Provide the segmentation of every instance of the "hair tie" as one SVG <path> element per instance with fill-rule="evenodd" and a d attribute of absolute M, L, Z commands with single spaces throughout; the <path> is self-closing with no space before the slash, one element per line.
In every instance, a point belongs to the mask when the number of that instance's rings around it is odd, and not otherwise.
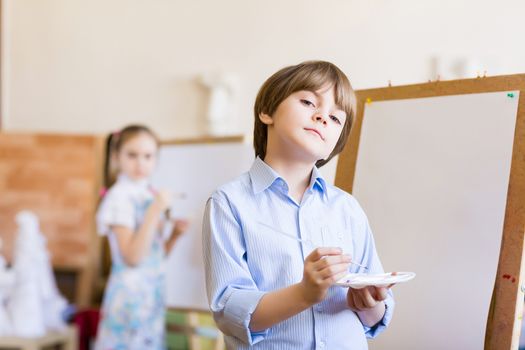
<path fill-rule="evenodd" d="M 115 131 L 110 133 L 110 142 L 109 140 L 112 149 L 114 149 L 119 142 L 121 140 L 119 140 L 121 133 L 121 131 Z"/>

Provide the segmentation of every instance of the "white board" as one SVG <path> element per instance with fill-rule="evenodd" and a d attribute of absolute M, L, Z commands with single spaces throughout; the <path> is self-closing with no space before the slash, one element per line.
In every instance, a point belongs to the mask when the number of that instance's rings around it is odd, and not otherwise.
<path fill-rule="evenodd" d="M 169 189 L 175 193 L 185 193 L 187 198 L 174 201 L 172 213 L 176 216 L 189 217 L 191 221 L 191 227 L 179 240 L 173 249 L 168 259 L 167 266 L 167 306 L 209 309 L 205 289 L 205 284 L 201 237 L 202 219 L 206 202 L 210 195 L 216 188 L 249 170 L 254 158 L 254 152 L 252 146 L 244 143 L 231 143 L 219 143 L 168 145 L 161 147 L 158 168 L 153 178 L 153 182 L 156 187 Z"/>
<path fill-rule="evenodd" d="M 386 271 L 414 271 L 418 275 L 413 281 L 394 287 L 396 309 L 392 323 L 388 330 L 370 343 L 370 349 L 448 349 L 477 350 L 483 348 L 486 321 L 497 268 L 503 225 L 519 93 L 509 96 L 504 92 L 376 102 L 365 106 L 353 191 L 367 214 L 373 230 L 378 251 Z"/>

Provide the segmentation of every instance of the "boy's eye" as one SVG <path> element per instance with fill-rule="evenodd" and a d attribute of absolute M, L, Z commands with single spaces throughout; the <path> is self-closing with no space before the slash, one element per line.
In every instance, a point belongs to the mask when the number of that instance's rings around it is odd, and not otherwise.
<path fill-rule="evenodd" d="M 315 107 L 314 103 L 313 103 L 310 101 L 305 99 L 301 99 L 301 103 L 303 103 L 303 104 L 308 106 Z"/>
<path fill-rule="evenodd" d="M 340 125 L 341 123 L 341 121 L 334 115 L 330 115 L 330 119 L 331 119 L 335 122 Z"/>

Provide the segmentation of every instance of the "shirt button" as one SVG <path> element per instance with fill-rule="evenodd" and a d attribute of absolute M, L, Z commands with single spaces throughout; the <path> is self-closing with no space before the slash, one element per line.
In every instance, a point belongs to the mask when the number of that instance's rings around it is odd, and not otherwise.
<path fill-rule="evenodd" d="M 325 346 L 325 342 L 324 341 L 320 341 L 319 346 L 322 348 L 326 347 Z"/>

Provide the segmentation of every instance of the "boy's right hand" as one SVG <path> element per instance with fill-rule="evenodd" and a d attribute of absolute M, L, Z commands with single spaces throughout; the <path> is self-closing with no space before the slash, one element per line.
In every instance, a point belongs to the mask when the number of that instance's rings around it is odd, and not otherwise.
<path fill-rule="evenodd" d="M 302 287 L 304 300 L 310 304 L 315 304 L 321 302 L 326 296 L 329 287 L 348 273 L 349 264 L 351 260 L 350 256 L 342 254 L 341 248 L 320 247 L 311 252 L 305 260 L 303 278 L 300 284 Z"/>

